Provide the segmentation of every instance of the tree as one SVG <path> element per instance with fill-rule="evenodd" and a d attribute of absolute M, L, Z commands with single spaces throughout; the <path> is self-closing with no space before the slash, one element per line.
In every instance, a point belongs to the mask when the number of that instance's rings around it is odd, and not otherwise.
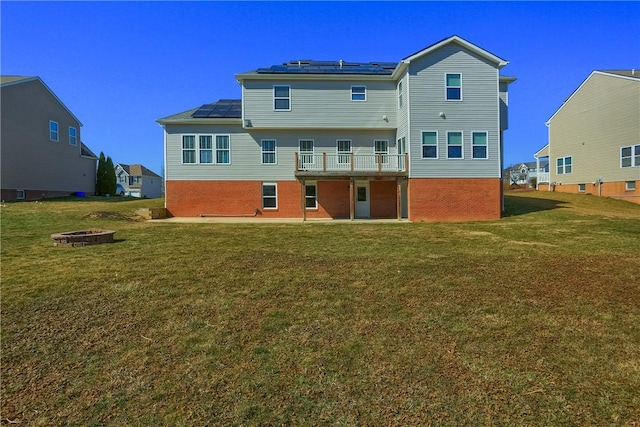
<path fill-rule="evenodd" d="M 115 195 L 116 191 L 116 178 L 114 166 L 111 157 L 105 157 L 104 152 L 100 152 L 97 171 L 96 182 L 96 195 Z"/>
<path fill-rule="evenodd" d="M 105 173 L 107 185 L 108 194 L 112 195 L 116 195 L 116 188 L 117 180 L 113 163 L 111 157 L 107 157 L 106 164 L 106 173 Z"/>
<path fill-rule="evenodd" d="M 106 161 L 104 153 L 100 152 L 98 163 L 96 179 L 96 195 L 102 195 L 107 194 L 107 190 L 105 186 L 106 181 L 105 179 L 106 165 Z"/>

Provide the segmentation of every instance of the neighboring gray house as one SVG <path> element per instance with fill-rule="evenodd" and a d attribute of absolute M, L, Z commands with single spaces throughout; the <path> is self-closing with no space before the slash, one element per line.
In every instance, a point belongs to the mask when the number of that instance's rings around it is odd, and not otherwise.
<path fill-rule="evenodd" d="M 81 142 L 81 123 L 74 115 L 39 77 L 9 76 L 2 76 L 0 82 L 1 115 L 0 144 L 1 196 L 3 200 L 29 200 L 83 193 L 92 196 L 95 192 L 97 156 Z"/>
<path fill-rule="evenodd" d="M 125 190 L 125 195 L 141 198 L 157 198 L 162 197 L 162 191 L 163 181 L 162 177 L 140 164 L 128 165 L 119 163 L 114 167 L 115 169 L 117 183 L 121 184 Z"/>
<path fill-rule="evenodd" d="M 355 63 L 342 60 L 332 61 L 296 60 L 235 75 L 241 86 L 242 99 L 222 100 L 157 120 L 165 130 L 165 203 L 169 214 L 176 216 L 252 216 L 294 218 L 401 218 L 419 221 L 498 219 L 501 215 L 502 197 L 502 154 L 503 132 L 507 127 L 507 86 L 516 79 L 499 75 L 507 61 L 457 36 L 451 36 L 396 62 Z"/>
<path fill-rule="evenodd" d="M 548 184 L 539 183 L 538 188 L 564 192 L 591 194 L 612 197 L 640 203 L 640 70 L 603 70 L 592 72 L 582 84 L 575 90 L 546 123 L 549 129 L 549 143 L 534 155 L 538 160 L 548 158 L 551 165 Z"/>

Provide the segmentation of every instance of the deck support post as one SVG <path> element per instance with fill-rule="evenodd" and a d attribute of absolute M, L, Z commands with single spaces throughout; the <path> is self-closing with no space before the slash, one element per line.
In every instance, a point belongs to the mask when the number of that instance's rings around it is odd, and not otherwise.
<path fill-rule="evenodd" d="M 402 208 L 401 198 L 402 194 L 401 185 L 401 179 L 398 177 L 396 177 L 397 193 L 396 198 L 397 198 L 396 202 L 397 212 L 397 218 L 399 222 L 402 218 L 402 213 L 401 206 Z"/>
<path fill-rule="evenodd" d="M 355 208 L 354 179 L 352 176 L 350 179 L 349 191 L 350 203 L 350 220 L 353 221 L 355 217 Z"/>
<path fill-rule="evenodd" d="M 304 177 L 301 182 L 301 186 L 302 186 L 301 190 L 302 208 L 303 218 L 302 218 L 304 223 L 305 222 L 307 218 L 306 217 L 306 180 Z"/>

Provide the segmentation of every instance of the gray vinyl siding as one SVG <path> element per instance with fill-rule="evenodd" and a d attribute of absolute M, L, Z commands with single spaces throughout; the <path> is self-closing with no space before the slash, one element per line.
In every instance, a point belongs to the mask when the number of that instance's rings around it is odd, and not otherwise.
<path fill-rule="evenodd" d="M 361 81 L 355 80 L 333 81 L 273 81 L 245 80 L 243 90 L 243 119 L 251 121 L 252 127 L 259 128 L 372 128 L 394 128 L 396 124 L 397 103 L 396 98 L 396 83 L 392 81 Z M 291 111 L 273 111 L 273 85 L 290 85 L 290 99 Z M 351 85 L 366 85 L 366 101 L 351 101 Z M 382 119 L 386 116 L 387 120 Z"/>
<path fill-rule="evenodd" d="M 294 180 L 295 153 L 299 151 L 299 139 L 313 139 L 315 154 L 335 154 L 337 139 L 351 139 L 353 154 L 374 154 L 374 139 L 385 139 L 389 141 L 389 154 L 396 154 L 395 130 L 321 130 L 315 129 L 293 130 L 252 130 L 245 132 L 240 125 L 166 125 L 166 180 Z M 182 164 L 182 135 L 211 135 L 230 134 L 230 155 L 231 163 L 227 165 L 195 164 Z M 261 139 L 276 139 L 277 164 L 261 164 L 262 155 Z"/>
<path fill-rule="evenodd" d="M 495 65 L 455 44 L 450 44 L 430 54 L 414 61 L 409 65 L 410 115 L 410 177 L 500 177 L 500 147 L 498 73 Z M 445 77 L 446 73 L 460 73 L 462 77 L 462 101 L 445 101 Z M 438 159 L 422 159 L 421 138 L 422 131 L 438 131 Z M 447 131 L 463 131 L 463 159 L 447 159 Z M 488 159 L 472 159 L 471 132 L 488 132 Z M 440 113 L 444 113 L 445 118 L 440 117 Z"/>
<path fill-rule="evenodd" d="M 80 156 L 82 136 L 79 122 L 51 93 L 38 79 L 1 87 L 2 104 L 1 115 L 1 138 L 2 144 L 1 181 L 3 189 L 18 189 L 73 193 L 78 191 L 93 194 L 95 190 L 96 168 L 96 160 Z M 49 135 L 49 120 L 58 122 L 58 142 L 51 141 Z M 76 128 L 76 146 L 69 145 L 69 126 Z"/>
<path fill-rule="evenodd" d="M 603 75 L 594 73 L 588 79 L 556 113 L 549 122 L 549 147 L 550 181 L 568 184 L 592 183 L 600 176 L 606 182 L 640 180 L 640 167 L 620 168 L 620 147 L 640 144 L 640 80 Z M 556 175 L 556 158 L 572 156 L 572 174 Z"/>

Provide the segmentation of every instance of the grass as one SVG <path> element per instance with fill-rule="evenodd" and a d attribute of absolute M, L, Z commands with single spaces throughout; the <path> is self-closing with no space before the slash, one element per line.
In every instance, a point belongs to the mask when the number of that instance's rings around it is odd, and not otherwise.
<path fill-rule="evenodd" d="M 16 422 L 20 425 L 124 426 L 265 425 L 638 425 L 640 406 L 640 205 L 583 195 L 531 192 L 506 195 L 507 216 L 497 222 L 388 224 L 176 224 L 84 217 L 91 211 L 111 211 L 131 216 L 137 208 L 159 206 L 162 201 L 88 198 L 7 204 L 1 211 L 2 250 L 2 423 Z M 52 233 L 91 228 L 116 229 L 116 243 L 82 248 L 54 248 L 49 237 Z"/>

